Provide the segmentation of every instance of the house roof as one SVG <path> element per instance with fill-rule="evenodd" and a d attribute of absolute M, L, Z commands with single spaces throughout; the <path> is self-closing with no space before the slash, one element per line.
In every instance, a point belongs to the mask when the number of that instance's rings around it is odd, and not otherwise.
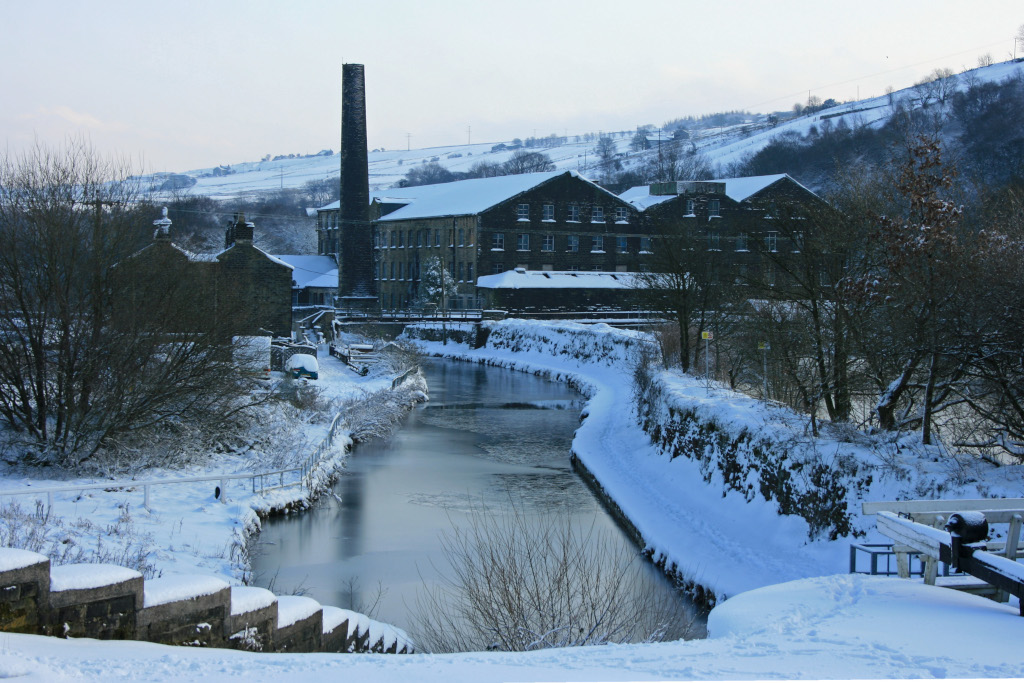
<path fill-rule="evenodd" d="M 707 182 L 724 183 L 726 196 L 737 202 L 742 202 L 764 190 L 779 181 L 787 179 L 803 189 L 807 189 L 787 174 L 774 174 L 772 175 L 756 176 L 733 178 L 715 179 Z M 652 206 L 674 199 L 680 195 L 650 195 L 650 186 L 634 186 L 618 196 L 642 211 Z"/>
<path fill-rule="evenodd" d="M 331 257 L 323 255 L 277 255 L 273 257 L 291 266 L 293 270 L 292 277 L 295 287 L 300 289 L 309 288 L 338 288 L 338 266 Z"/>
<path fill-rule="evenodd" d="M 616 195 L 601 188 L 575 171 L 557 171 L 470 179 L 448 183 L 401 188 L 392 188 L 371 193 L 370 200 L 385 204 L 398 204 L 404 206 L 378 219 L 382 222 L 411 219 L 477 214 L 558 177 L 567 176 L 579 178 L 612 197 L 618 199 Z M 332 202 L 320 210 L 337 210 L 340 206 L 340 202 Z"/>
<path fill-rule="evenodd" d="M 477 287 L 488 289 L 632 289 L 637 287 L 635 275 L 631 273 L 584 271 L 542 271 L 515 269 L 492 275 L 480 276 L 477 280 Z"/>

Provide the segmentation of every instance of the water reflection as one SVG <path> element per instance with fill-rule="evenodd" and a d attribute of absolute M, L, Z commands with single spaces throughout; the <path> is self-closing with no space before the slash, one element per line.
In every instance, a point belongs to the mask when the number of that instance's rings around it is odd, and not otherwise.
<path fill-rule="evenodd" d="M 438 537 L 480 507 L 481 501 L 500 506 L 514 497 L 527 515 L 549 516 L 556 510 L 568 510 L 576 520 L 625 538 L 569 465 L 572 435 L 579 422 L 580 397 L 567 387 L 520 373 L 470 364 L 432 361 L 425 366 L 432 401 L 410 413 L 404 426 L 388 440 L 359 446 L 349 459 L 347 470 L 335 486 L 336 497 L 326 497 L 313 511 L 265 521 L 252 561 L 258 584 L 284 594 L 299 589 L 320 602 L 364 611 L 378 601 L 375 618 L 409 629 L 410 615 L 424 581 L 436 584 L 447 572 Z M 655 570 L 650 570 L 668 591 L 668 582 Z"/>

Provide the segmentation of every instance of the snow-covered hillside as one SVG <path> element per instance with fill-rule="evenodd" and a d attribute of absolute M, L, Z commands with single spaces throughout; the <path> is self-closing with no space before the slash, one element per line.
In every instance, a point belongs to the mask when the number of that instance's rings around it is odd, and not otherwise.
<path fill-rule="evenodd" d="M 765 115 L 751 115 L 749 123 L 727 127 L 691 131 L 691 141 L 722 174 L 728 172 L 728 167 L 759 151 L 777 137 L 791 134 L 806 135 L 811 128 L 829 120 L 836 126 L 842 121 L 851 128 L 883 125 L 893 111 L 893 103 L 900 102 L 907 106 L 920 106 L 920 94 L 912 87 L 883 96 L 845 103 L 807 115 L 792 118 L 770 126 Z M 308 181 L 337 177 L 340 166 L 339 154 L 314 156 L 232 164 L 215 175 L 212 168 L 191 170 L 183 173 L 196 180 L 188 193 L 222 199 L 286 188 L 298 188 Z M 515 153 L 510 141 L 503 141 L 407 150 L 370 151 L 369 156 L 370 190 L 389 188 L 403 178 L 410 169 L 424 163 L 435 162 L 454 172 L 465 172 L 478 162 L 503 163 Z M 565 143 L 550 148 L 534 147 L 529 151 L 539 151 L 549 156 L 558 170 L 576 170 L 591 178 L 597 178 L 599 174 L 595 137 L 569 136 Z M 1001 63 L 971 70 L 957 76 L 960 90 L 977 83 L 998 82 L 1012 76 L 1024 77 L 1024 61 Z M 609 133 L 625 167 L 641 163 L 646 156 L 658 154 L 656 149 L 632 153 L 630 146 L 633 131 Z M 157 173 L 145 178 L 158 188 L 168 174 Z M 324 131 L 325 140 L 335 135 L 336 131 Z M 491 149 L 504 144 L 504 149 Z"/>

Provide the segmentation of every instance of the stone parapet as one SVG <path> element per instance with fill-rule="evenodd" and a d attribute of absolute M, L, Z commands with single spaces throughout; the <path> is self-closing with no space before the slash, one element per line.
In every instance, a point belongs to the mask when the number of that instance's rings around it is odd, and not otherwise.
<path fill-rule="evenodd" d="M 267 589 L 230 585 L 222 579 L 206 575 L 175 575 L 145 580 L 139 572 L 115 565 L 79 564 L 51 567 L 48 557 L 20 549 L 0 548 L 0 631 L 71 637 L 143 640 L 162 644 L 229 648 L 268 652 L 371 652 L 413 652 L 406 636 L 386 626 L 387 636 L 370 644 L 370 619 L 362 614 L 322 605 L 310 598 L 298 596 L 276 596 Z"/>

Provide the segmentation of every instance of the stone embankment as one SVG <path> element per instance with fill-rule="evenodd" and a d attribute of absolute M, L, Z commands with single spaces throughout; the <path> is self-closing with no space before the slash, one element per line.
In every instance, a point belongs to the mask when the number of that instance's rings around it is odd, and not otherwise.
<path fill-rule="evenodd" d="M 115 565 L 83 564 L 50 567 L 50 558 L 30 551 L 2 548 L 0 552 L 0 631 L 67 637 L 137 640 L 174 645 L 228 648 L 267 652 L 353 652 L 412 653 L 414 645 L 402 631 L 351 611 L 322 605 L 310 598 L 298 596 L 277 596 L 262 587 L 233 586 L 214 576 L 178 575 L 145 580 L 139 572 Z"/>

